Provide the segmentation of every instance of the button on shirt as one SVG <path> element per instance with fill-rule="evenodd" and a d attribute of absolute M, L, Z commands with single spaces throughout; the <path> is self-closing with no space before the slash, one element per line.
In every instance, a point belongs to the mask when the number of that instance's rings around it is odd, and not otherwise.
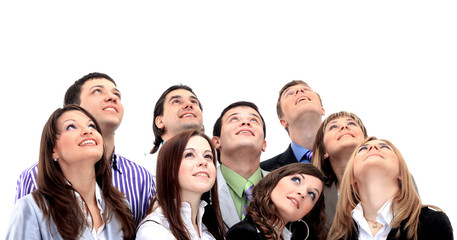
<path fill-rule="evenodd" d="M 256 170 L 252 176 L 247 179 L 244 178 L 237 173 L 230 169 L 225 166 L 226 165 L 221 164 L 220 167 L 221 172 L 229 188 L 230 193 L 238 214 L 240 221 L 243 217 L 242 212 L 244 208 L 244 205 L 247 201 L 244 195 L 243 195 L 246 182 L 249 181 L 253 183 L 254 185 L 258 183 L 262 178 L 262 173 L 260 167 Z"/>
<path fill-rule="evenodd" d="M 312 150 L 310 150 L 299 145 L 293 142 L 291 142 L 291 148 L 294 154 L 294 155 L 298 162 L 300 162 L 300 161 L 307 152 Z M 310 161 L 308 160 L 304 160 L 301 162 L 306 163 L 310 163 Z"/>
<path fill-rule="evenodd" d="M 359 232 L 359 240 L 386 240 L 388 235 L 392 228 L 391 228 L 390 224 L 393 218 L 393 214 L 391 210 L 392 199 L 390 199 L 378 210 L 377 215 L 376 221 L 383 225 L 376 234 L 377 235 L 373 236 L 372 235 L 371 229 L 369 225 L 363 214 L 363 209 L 361 204 L 359 203 L 352 212 L 352 216 L 358 226 Z"/>

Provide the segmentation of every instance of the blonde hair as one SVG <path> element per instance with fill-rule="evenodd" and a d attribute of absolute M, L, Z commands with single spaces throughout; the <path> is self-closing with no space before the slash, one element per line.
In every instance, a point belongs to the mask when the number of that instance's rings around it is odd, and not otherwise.
<path fill-rule="evenodd" d="M 314 143 L 313 148 L 313 155 L 311 163 L 324 173 L 325 177 L 325 185 L 329 187 L 334 183 L 338 183 L 337 178 L 330 164 L 329 158 L 325 158 L 324 156 L 326 152 L 324 144 L 324 140 L 325 130 L 329 122 L 339 118 L 347 117 L 353 119 L 358 125 L 362 131 L 366 139 L 367 135 L 367 131 L 361 119 L 354 114 L 350 112 L 345 111 L 341 111 L 332 114 L 327 117 L 323 122 L 317 132 Z"/>
<path fill-rule="evenodd" d="M 413 180 L 403 157 L 399 151 L 390 141 L 386 140 L 380 139 L 391 147 L 398 158 L 400 171 L 399 190 L 394 196 L 392 202 L 391 209 L 395 214 L 391 223 L 392 230 L 397 231 L 394 235 L 398 238 L 400 234 L 400 230 L 405 232 L 407 239 L 417 239 L 417 230 L 422 203 L 416 190 Z M 360 196 L 354 180 L 354 158 L 357 151 L 354 151 L 349 161 L 343 176 L 334 221 L 329 233 L 329 239 L 349 239 L 352 235 L 357 233 L 357 227 L 352 218 L 352 211 L 360 201 Z M 370 141 L 377 140 L 375 137 L 369 137 L 359 144 L 356 149 Z M 404 226 L 400 229 L 400 224 L 404 221 Z"/>

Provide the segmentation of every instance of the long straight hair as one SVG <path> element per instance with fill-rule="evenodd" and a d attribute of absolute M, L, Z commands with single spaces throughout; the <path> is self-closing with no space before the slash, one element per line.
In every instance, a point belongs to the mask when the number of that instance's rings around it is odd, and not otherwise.
<path fill-rule="evenodd" d="M 58 109 L 53 112 L 44 126 L 41 138 L 37 180 L 37 190 L 32 193 L 34 199 L 42 211 L 50 226 L 52 218 L 56 226 L 59 233 L 63 239 L 76 239 L 80 238 L 84 228 L 89 225 L 81 209 L 75 196 L 76 191 L 67 181 L 58 163 L 52 159 L 52 155 L 57 139 L 60 134 L 57 124 L 58 119 L 67 111 L 79 111 L 83 113 L 93 121 L 96 127 L 97 131 L 101 134 L 100 126 L 92 115 L 80 106 L 74 104 L 70 104 Z M 94 165 L 96 177 L 96 183 L 100 186 L 105 203 L 105 207 L 103 215 L 103 220 L 106 224 L 114 216 L 121 222 L 124 239 L 133 239 L 135 235 L 135 226 L 133 220 L 133 215 L 125 201 L 123 195 L 112 184 L 110 163 L 106 160 L 104 152 L 98 162 Z"/>
<path fill-rule="evenodd" d="M 210 139 L 202 132 L 195 130 L 189 130 L 181 133 L 173 137 L 162 146 L 159 152 L 157 161 L 156 178 L 156 183 L 157 189 L 156 194 L 152 199 L 147 214 L 153 212 L 156 201 L 161 208 L 164 215 L 169 223 L 170 230 L 176 239 L 181 240 L 190 240 L 189 230 L 185 226 L 181 217 L 181 189 L 178 176 L 185 148 L 190 138 L 194 136 L 198 136 L 202 137 L 208 142 L 211 147 L 211 151 L 213 155 L 213 162 L 216 167 L 216 157 L 214 149 Z M 225 233 L 225 229 L 221 215 L 219 205 L 219 201 L 217 187 L 217 179 L 215 183 L 209 191 L 202 194 L 201 199 L 209 203 L 205 208 L 205 210 L 202 221 L 208 229 L 211 234 L 217 239 L 224 239 Z"/>
<path fill-rule="evenodd" d="M 399 162 L 400 176 L 401 180 L 398 181 L 399 191 L 393 197 L 391 209 L 394 214 L 391 224 L 392 229 L 398 229 L 395 234 L 398 239 L 402 230 L 406 233 L 406 239 L 417 239 L 417 229 L 419 222 L 419 217 L 422 204 L 418 194 L 411 175 L 404 159 L 400 152 L 390 141 L 381 139 L 381 140 L 390 146 L 398 158 Z M 354 171 L 354 161 L 357 151 L 354 151 L 349 161 L 343 176 L 340 188 L 340 192 L 333 224 L 329 232 L 329 239 L 349 239 L 358 232 L 357 227 L 352 218 L 352 211 L 357 205 L 361 201 L 359 192 L 357 186 L 353 183 L 355 182 Z M 362 145 L 378 139 L 374 137 L 368 137 L 355 148 L 357 149 Z M 400 230 L 400 224 L 404 221 L 404 226 Z"/>
<path fill-rule="evenodd" d="M 267 175 L 253 187 L 253 198 L 247 208 L 248 217 L 252 218 L 257 227 L 266 239 L 280 239 L 280 233 L 277 232 L 275 226 L 281 223 L 282 219 L 279 218 L 280 215 L 276 207 L 271 198 L 271 193 L 281 179 L 287 176 L 298 174 L 306 174 L 316 177 L 321 180 L 323 185 L 324 177 L 321 171 L 311 164 L 297 163 L 292 163 L 274 170 Z M 321 240 L 325 239 L 325 231 L 324 227 L 325 223 L 325 205 L 324 194 L 321 192 L 320 196 L 312 210 L 304 216 L 303 220 L 307 222 L 310 226 L 311 235 L 315 236 L 315 239 Z M 282 224 L 286 224 L 284 221 Z"/>

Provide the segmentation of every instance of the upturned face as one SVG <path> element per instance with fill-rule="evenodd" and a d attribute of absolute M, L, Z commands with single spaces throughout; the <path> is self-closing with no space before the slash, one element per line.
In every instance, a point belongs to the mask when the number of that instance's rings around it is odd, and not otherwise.
<path fill-rule="evenodd" d="M 330 156 L 337 154 L 342 151 L 349 148 L 353 151 L 358 144 L 362 142 L 364 138 L 364 134 L 361 128 L 357 122 L 353 119 L 349 117 L 340 117 L 328 122 L 328 123 L 324 130 L 324 135 L 323 142 L 325 147 L 326 153 Z"/>
<path fill-rule="evenodd" d="M 271 199 L 280 213 L 280 217 L 286 222 L 298 221 L 311 211 L 322 193 L 322 181 L 318 178 L 311 175 L 303 174 L 295 174 L 289 176 L 283 177 L 278 183 L 271 193 Z"/>

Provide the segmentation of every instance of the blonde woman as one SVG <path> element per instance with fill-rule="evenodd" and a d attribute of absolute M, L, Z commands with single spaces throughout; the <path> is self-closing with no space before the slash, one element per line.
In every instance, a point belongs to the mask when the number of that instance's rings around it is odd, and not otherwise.
<path fill-rule="evenodd" d="M 379 140 L 374 137 L 369 137 L 359 144 L 349 160 L 341 182 L 340 191 L 335 218 L 328 236 L 329 239 L 412 239 L 416 240 L 427 239 L 453 239 L 453 230 L 448 218 L 444 212 L 422 204 L 405 161 L 396 147 L 389 140 Z"/>

